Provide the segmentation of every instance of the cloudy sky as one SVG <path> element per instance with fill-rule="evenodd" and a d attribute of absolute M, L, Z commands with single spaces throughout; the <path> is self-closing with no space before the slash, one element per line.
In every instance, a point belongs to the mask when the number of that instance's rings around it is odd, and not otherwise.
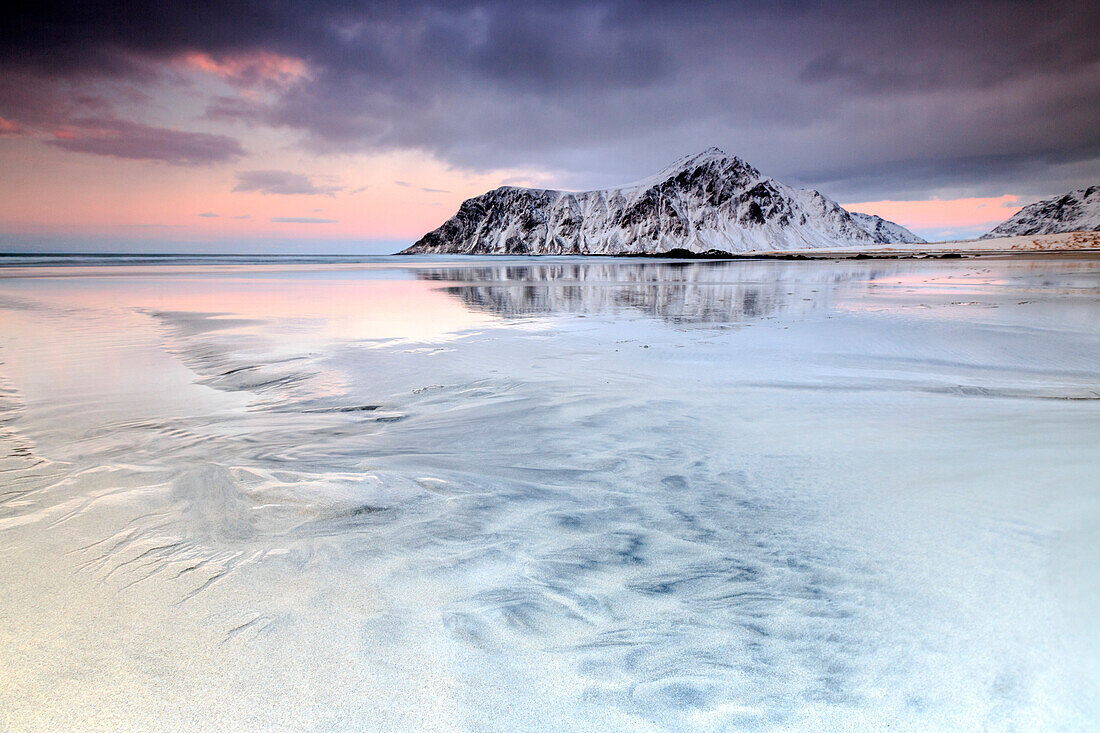
<path fill-rule="evenodd" d="M 853 209 L 881 213 L 933 239 L 982 233 L 1028 202 L 1100 180 L 1100 3 L 1090 2 L 672 2 L 290 2 L 283 0 L 25 4 L 0 25 L 0 250 L 394 251 L 445 220 L 463 199 L 504 183 L 579 189 L 617 184 L 646 176 L 680 156 L 716 145 L 789 184 L 813 187 Z"/>

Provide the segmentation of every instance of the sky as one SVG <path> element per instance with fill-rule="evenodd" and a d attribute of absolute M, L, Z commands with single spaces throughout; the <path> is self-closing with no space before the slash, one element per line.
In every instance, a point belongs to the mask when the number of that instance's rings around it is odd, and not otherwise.
<path fill-rule="evenodd" d="M 272 0 L 23 4 L 0 23 L 0 251 L 389 252 L 402 248 L 449 217 L 463 200 L 503 184 L 578 189 L 605 187 L 645 177 L 683 155 L 717 145 L 786 184 L 815 188 L 853 210 L 879 214 L 934 240 L 981 235 L 1030 202 L 1100 181 L 1100 2 L 696 2 L 295 2 Z"/>

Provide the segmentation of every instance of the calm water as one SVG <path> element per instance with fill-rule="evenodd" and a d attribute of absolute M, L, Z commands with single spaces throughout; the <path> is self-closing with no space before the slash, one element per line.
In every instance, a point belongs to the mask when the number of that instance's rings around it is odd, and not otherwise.
<path fill-rule="evenodd" d="M 198 260 L 6 260 L 0 277 L 0 730 L 342 729 L 407 730 L 1088 730 L 1100 716 L 1100 265 L 1086 260 L 907 262 L 674 263 L 588 259 L 377 258 L 362 261 Z"/>

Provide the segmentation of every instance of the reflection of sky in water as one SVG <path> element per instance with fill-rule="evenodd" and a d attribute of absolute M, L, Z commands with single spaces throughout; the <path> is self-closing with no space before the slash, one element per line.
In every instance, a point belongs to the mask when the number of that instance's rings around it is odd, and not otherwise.
<path fill-rule="evenodd" d="M 482 729 L 703 728 L 1084 729 L 1097 713 L 1097 500 L 1091 495 L 1097 458 L 1100 269 L 1088 261 L 708 263 L 420 258 L 339 265 L 9 270 L 0 280 L 0 394 L 2 459 L 0 599 L 0 720 L 16 729 L 180 726 Z"/>

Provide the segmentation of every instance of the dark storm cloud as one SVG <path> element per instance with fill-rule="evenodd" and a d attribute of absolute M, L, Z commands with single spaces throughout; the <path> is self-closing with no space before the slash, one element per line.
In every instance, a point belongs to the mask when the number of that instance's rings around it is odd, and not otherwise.
<path fill-rule="evenodd" d="M 344 186 L 334 185 L 317 185 L 306 175 L 280 170 L 254 170 L 238 172 L 237 176 L 238 184 L 231 190 L 235 192 L 258 192 L 266 194 L 299 195 L 330 195 L 343 190 Z"/>
<path fill-rule="evenodd" d="M 39 82 L 39 91 L 88 79 L 139 86 L 167 73 L 165 61 L 200 52 L 219 62 L 265 52 L 302 60 L 309 73 L 256 99 L 224 96 L 209 100 L 206 119 L 295 130 L 315 152 L 421 148 L 459 167 L 533 166 L 564 171 L 568 184 L 603 185 L 643 175 L 682 153 L 716 144 L 793 183 L 821 186 L 838 198 L 916 197 L 930 192 L 995 193 L 1011 182 L 1019 192 L 1048 192 L 1100 176 L 1096 111 L 1100 106 L 1100 10 L 1096 2 L 686 3 L 460 2 L 310 3 L 255 2 L 39 5 L 10 20 L 0 30 L 0 65 Z M 0 88 L 0 116 L 17 125 L 21 120 Z"/>

